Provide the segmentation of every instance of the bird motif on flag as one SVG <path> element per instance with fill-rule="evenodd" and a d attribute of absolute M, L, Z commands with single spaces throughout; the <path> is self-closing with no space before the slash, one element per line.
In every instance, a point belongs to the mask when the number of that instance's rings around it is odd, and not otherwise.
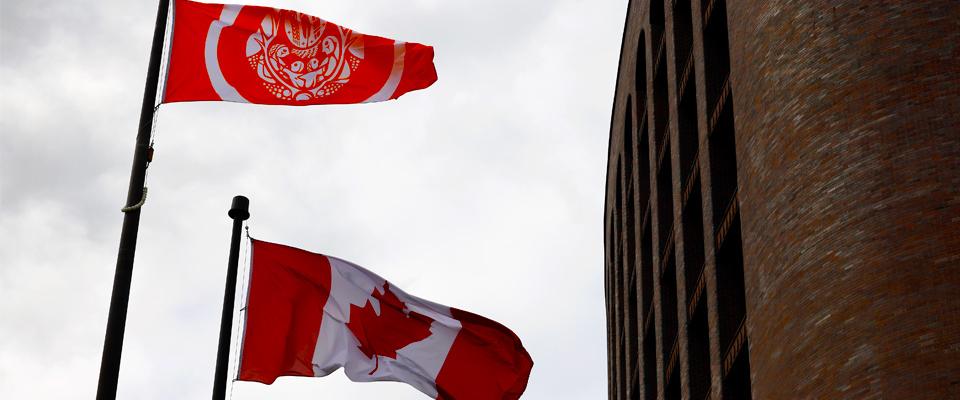
<path fill-rule="evenodd" d="M 246 53 L 249 64 L 257 73 L 264 87 L 277 98 L 290 101 L 309 101 L 332 94 L 349 81 L 352 70 L 356 70 L 363 57 L 363 36 L 343 27 L 328 23 L 323 19 L 294 11 L 275 9 L 263 18 L 258 31 L 250 35 L 247 41 Z"/>

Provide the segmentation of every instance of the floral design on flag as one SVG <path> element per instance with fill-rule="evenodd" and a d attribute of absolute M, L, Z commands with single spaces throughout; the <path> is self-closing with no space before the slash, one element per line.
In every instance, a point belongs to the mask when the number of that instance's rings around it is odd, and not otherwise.
<path fill-rule="evenodd" d="M 333 94 L 350 80 L 351 72 L 356 70 L 364 56 L 362 35 L 319 18 L 293 11 L 277 9 L 265 16 L 260 25 L 259 31 L 252 34 L 247 40 L 246 51 L 247 59 L 266 89 L 279 99 L 290 101 L 309 101 Z"/>

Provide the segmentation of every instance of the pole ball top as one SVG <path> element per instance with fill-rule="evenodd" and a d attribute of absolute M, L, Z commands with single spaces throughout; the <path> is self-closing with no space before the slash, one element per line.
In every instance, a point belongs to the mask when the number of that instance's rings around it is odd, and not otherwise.
<path fill-rule="evenodd" d="M 232 219 L 239 220 L 245 220 L 249 218 L 249 199 L 243 196 L 238 195 L 234 197 L 231 208 L 228 214 Z"/>

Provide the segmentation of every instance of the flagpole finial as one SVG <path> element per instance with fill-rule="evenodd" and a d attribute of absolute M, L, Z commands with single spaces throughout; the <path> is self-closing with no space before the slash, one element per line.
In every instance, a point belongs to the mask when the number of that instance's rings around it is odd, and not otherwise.
<path fill-rule="evenodd" d="M 243 221 L 248 219 L 250 215 L 249 212 L 249 199 L 244 196 L 238 195 L 233 198 L 232 206 L 228 213 L 228 214 L 232 219 L 239 220 Z"/>

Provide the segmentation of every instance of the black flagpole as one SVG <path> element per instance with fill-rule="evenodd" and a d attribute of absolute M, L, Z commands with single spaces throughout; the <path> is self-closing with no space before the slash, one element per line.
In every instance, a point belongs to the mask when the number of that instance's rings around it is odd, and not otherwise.
<path fill-rule="evenodd" d="M 241 229 L 243 221 L 249 218 L 249 200 L 243 196 L 234 196 L 232 206 L 228 214 L 233 219 L 232 234 L 225 287 L 215 374 L 212 400 L 224 400 L 226 389 L 232 322 L 234 307 L 241 237 Z"/>
<path fill-rule="evenodd" d="M 130 205 L 141 204 L 146 192 L 144 184 L 147 165 L 150 160 L 150 141 L 159 76 L 168 10 L 169 0 L 160 0 L 153 39 L 133 161 L 123 222 L 111 300 L 104 342 L 96 400 L 114 400 L 116 396 L 123 341 L 140 214 L 140 209 Z"/>

